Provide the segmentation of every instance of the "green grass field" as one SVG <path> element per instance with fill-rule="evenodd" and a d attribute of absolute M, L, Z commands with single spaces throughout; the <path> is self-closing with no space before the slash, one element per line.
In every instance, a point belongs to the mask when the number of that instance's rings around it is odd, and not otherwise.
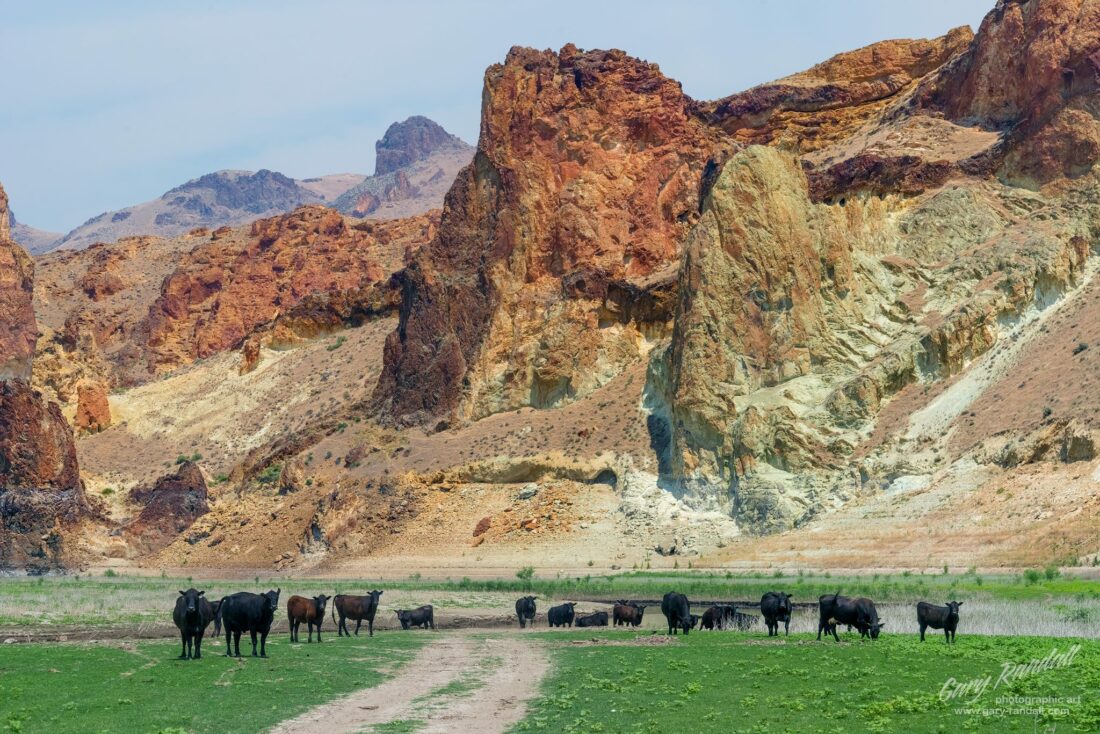
<path fill-rule="evenodd" d="M 387 672 L 408 661 L 424 639 L 416 635 L 388 635 L 371 638 L 292 645 L 282 635 L 269 638 L 267 659 L 245 657 L 237 659 L 224 658 L 224 640 L 207 640 L 201 661 L 179 661 L 179 642 L 155 642 L 131 644 L 41 644 L 11 645 L 0 647 L 0 731 L 34 733 L 145 732 L 167 734 L 190 732 L 256 732 L 341 694 L 380 683 Z M 251 649 L 242 642 L 244 655 Z"/>
<path fill-rule="evenodd" d="M 1100 645 L 1094 641 L 1033 638 L 961 637 L 953 647 L 936 637 L 922 644 L 912 635 L 887 635 L 873 644 L 855 642 L 859 635 L 849 635 L 843 644 L 816 641 L 806 634 L 769 642 L 765 636 L 730 633 L 696 633 L 668 645 L 576 645 L 577 635 L 540 633 L 552 646 L 554 669 L 518 731 L 577 732 L 912 732 L 1032 732 L 1054 723 L 1057 731 L 1100 732 Z M 1054 648 L 1066 653 L 1074 643 L 1082 646 L 1068 667 L 1042 672 L 993 689 L 1006 662 L 1021 663 L 1046 656 Z M 1020 714 L 985 715 L 981 709 L 996 709 L 998 696 L 1081 697 L 1080 701 L 1046 705 L 1044 715 Z M 993 676 L 985 692 L 976 699 L 941 700 L 940 693 L 949 678 L 966 681 Z M 606 631 L 601 637 L 626 643 L 636 635 Z"/>

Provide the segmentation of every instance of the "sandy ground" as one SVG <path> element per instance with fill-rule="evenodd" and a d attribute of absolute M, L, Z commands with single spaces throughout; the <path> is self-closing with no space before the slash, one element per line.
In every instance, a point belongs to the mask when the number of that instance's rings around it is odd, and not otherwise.
<path fill-rule="evenodd" d="M 515 637 L 485 638 L 470 634 L 453 633 L 442 636 L 426 645 L 412 662 L 402 668 L 395 677 L 377 687 L 366 689 L 320 706 L 275 727 L 273 733 L 284 734 L 317 728 L 331 734 L 361 732 L 367 727 L 399 721 L 417 720 L 424 723 L 417 731 L 443 734 L 457 731 L 487 734 L 504 731 L 522 719 L 526 709 L 526 702 L 534 696 L 549 665 L 546 653 L 538 643 Z"/>

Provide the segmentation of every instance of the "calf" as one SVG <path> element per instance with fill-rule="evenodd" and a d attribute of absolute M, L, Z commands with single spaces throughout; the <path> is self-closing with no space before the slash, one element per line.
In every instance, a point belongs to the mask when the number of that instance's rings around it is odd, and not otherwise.
<path fill-rule="evenodd" d="M 368 622 L 369 636 L 373 637 L 373 623 L 378 608 L 379 598 L 384 592 L 380 590 L 373 590 L 362 596 L 338 594 L 332 598 L 333 606 L 332 613 L 333 621 L 337 623 L 338 637 L 345 635 L 352 636 L 348 630 L 346 619 L 356 620 L 355 636 L 359 634 L 360 627 L 363 620 Z M 335 620 L 338 612 L 340 621 Z"/>
<path fill-rule="evenodd" d="M 241 634 L 246 631 L 250 633 L 252 644 L 252 656 L 257 656 L 257 633 L 260 635 L 260 657 L 266 657 L 266 639 L 269 634 L 274 615 L 278 608 L 278 598 L 282 589 L 278 589 L 260 594 L 241 592 L 222 598 L 218 614 L 226 633 L 227 652 L 226 656 L 234 656 L 230 644 L 232 637 L 236 657 L 240 658 L 239 643 Z"/>
<path fill-rule="evenodd" d="M 585 627 L 608 626 L 609 617 L 607 611 L 601 611 L 582 616 L 576 617 L 575 621 L 576 627 Z"/>
<path fill-rule="evenodd" d="M 317 629 L 318 643 L 322 642 L 321 631 L 326 604 L 329 597 L 323 594 L 310 599 L 296 595 L 288 598 L 287 609 L 291 642 L 299 642 L 299 629 L 302 622 L 307 623 L 307 643 L 311 643 L 314 625 Z"/>
<path fill-rule="evenodd" d="M 641 624 L 646 606 L 622 601 L 618 601 L 612 609 L 613 623 L 615 626 L 624 625 L 630 625 L 636 628 Z"/>
<path fill-rule="evenodd" d="M 434 631 L 434 611 L 432 605 L 428 604 L 419 607 L 413 610 L 395 610 L 403 630 L 408 630 L 412 627 L 430 628 Z"/>
<path fill-rule="evenodd" d="M 691 626 L 690 604 L 686 596 L 676 592 L 669 592 L 664 595 L 661 607 L 668 624 L 668 635 L 676 634 L 676 630 L 682 629 L 685 635 L 689 633 Z"/>
<path fill-rule="evenodd" d="M 536 596 L 526 596 L 516 600 L 515 608 L 521 629 L 525 627 L 528 622 L 533 624 L 536 614 Z"/>
<path fill-rule="evenodd" d="M 575 602 L 569 602 L 550 608 L 547 615 L 549 626 L 556 627 L 572 626 L 575 618 Z"/>
<path fill-rule="evenodd" d="M 192 587 L 186 591 L 180 590 L 173 611 L 173 620 L 180 631 L 182 644 L 180 659 L 201 659 L 201 646 L 206 628 L 215 616 L 214 608 L 204 597 L 204 591 L 198 591 Z"/>
<path fill-rule="evenodd" d="M 922 601 L 917 604 L 917 616 L 920 629 L 920 640 L 924 642 L 926 629 L 930 627 L 934 629 L 943 629 L 948 643 L 954 643 L 959 619 L 959 609 L 963 602 L 951 601 L 947 602 L 946 606 L 938 606 Z"/>
<path fill-rule="evenodd" d="M 778 636 L 779 621 L 784 623 L 785 635 L 789 635 L 789 626 L 792 612 L 791 595 L 781 592 L 767 592 L 762 597 L 760 604 L 761 612 L 767 627 L 769 636 Z"/>

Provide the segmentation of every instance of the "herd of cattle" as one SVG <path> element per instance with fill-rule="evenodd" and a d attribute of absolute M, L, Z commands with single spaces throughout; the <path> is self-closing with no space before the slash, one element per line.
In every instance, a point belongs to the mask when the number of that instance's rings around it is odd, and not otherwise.
<path fill-rule="evenodd" d="M 179 591 L 172 617 L 182 636 L 181 659 L 199 659 L 206 628 L 213 622 L 215 638 L 225 631 L 226 655 L 240 657 L 240 638 L 244 632 L 250 633 L 253 655 L 266 656 L 266 642 L 279 604 L 280 588 L 260 594 L 240 592 L 211 603 L 200 590 Z M 346 620 L 355 620 L 355 636 L 365 620 L 371 637 L 382 590 L 373 590 L 365 595 L 338 594 L 330 598 L 323 594 L 310 598 L 293 595 L 286 604 L 291 642 L 298 642 L 301 623 L 307 624 L 307 642 L 312 642 L 314 629 L 321 643 L 321 628 L 330 599 L 338 636 L 351 636 Z M 830 634 L 839 642 L 838 625 L 857 630 L 863 638 L 878 639 L 883 626 L 873 601 L 867 598 L 849 598 L 838 593 L 819 596 L 817 639 Z M 706 630 L 749 629 L 759 617 L 738 612 L 733 605 L 712 605 L 701 615 L 691 614 L 689 601 L 683 593 L 665 593 L 660 606 L 671 635 L 696 629 Z M 546 618 L 550 627 L 588 627 L 641 625 L 647 605 L 619 599 L 608 616 L 606 610 L 577 615 L 574 601 L 549 608 Z M 941 607 L 922 601 L 917 604 L 917 619 L 922 642 L 928 628 L 944 630 L 946 642 L 954 642 L 962 602 L 952 601 Z M 787 635 L 794 610 L 790 595 L 782 592 L 766 592 L 758 605 L 770 636 L 778 636 L 781 622 Z M 433 606 L 429 604 L 410 610 L 394 610 L 402 629 L 422 628 L 435 630 Z M 521 628 L 534 623 L 537 609 L 536 596 L 525 596 L 516 601 L 515 610 Z"/>

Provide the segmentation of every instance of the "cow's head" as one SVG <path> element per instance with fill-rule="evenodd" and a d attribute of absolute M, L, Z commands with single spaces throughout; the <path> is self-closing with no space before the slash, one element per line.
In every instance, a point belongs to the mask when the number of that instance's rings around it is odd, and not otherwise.
<path fill-rule="evenodd" d="M 313 598 L 318 613 L 322 618 L 325 613 L 327 602 L 330 597 L 322 594 Z"/>
<path fill-rule="evenodd" d="M 396 614 L 403 629 L 409 629 L 409 626 L 411 614 L 408 610 L 394 610 Z"/>
<path fill-rule="evenodd" d="M 791 594 L 780 592 L 776 594 L 778 598 L 777 611 L 781 613 L 791 613 Z"/>
<path fill-rule="evenodd" d="M 884 627 L 886 623 L 884 622 L 877 622 L 879 623 L 869 624 L 867 627 L 869 633 L 872 640 L 877 640 L 880 634 L 882 627 Z"/>
<path fill-rule="evenodd" d="M 954 615 L 957 617 L 959 613 L 959 609 L 964 602 L 952 601 L 948 601 L 945 606 L 947 607 L 949 615 Z"/>
<path fill-rule="evenodd" d="M 281 592 L 281 588 L 277 588 L 276 590 L 270 590 L 262 595 L 265 597 L 267 609 L 273 613 L 278 612 L 278 600 Z"/>
<path fill-rule="evenodd" d="M 198 591 L 194 588 L 190 588 L 186 591 L 180 590 L 179 593 L 184 600 L 185 604 L 185 610 L 188 614 L 192 614 L 196 612 L 199 604 L 199 599 L 204 595 L 205 591 Z"/>
<path fill-rule="evenodd" d="M 577 603 L 575 602 L 569 602 L 564 604 L 564 606 L 568 606 L 570 608 L 570 612 L 576 610 L 574 609 Z"/>
<path fill-rule="evenodd" d="M 689 614 L 689 621 L 688 628 L 695 629 L 698 624 L 700 620 L 700 616 L 693 614 Z"/>

